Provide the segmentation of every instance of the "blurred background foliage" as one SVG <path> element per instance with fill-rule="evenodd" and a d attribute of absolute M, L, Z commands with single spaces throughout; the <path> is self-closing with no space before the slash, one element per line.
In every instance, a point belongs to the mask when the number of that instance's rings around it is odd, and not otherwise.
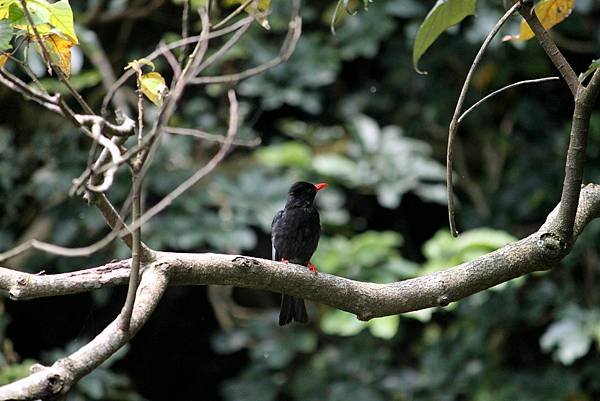
<path fill-rule="evenodd" d="M 307 0 L 302 6 L 304 33 L 292 58 L 286 64 L 237 85 L 243 121 L 239 138 L 259 146 L 237 146 L 212 175 L 144 227 L 144 240 L 157 250 L 228 252 L 270 257 L 269 231 L 272 215 L 283 206 L 288 186 L 297 179 L 328 182 L 330 186 L 317 197 L 323 224 L 322 240 L 313 261 L 322 272 L 373 282 L 389 282 L 417 276 L 475 258 L 536 230 L 559 197 L 571 108 L 567 86 L 556 81 L 512 90 L 483 105 L 463 122 L 457 154 L 459 225 L 465 232 L 456 241 L 448 235 L 443 180 L 447 126 L 463 79 L 478 46 L 503 10 L 498 2 L 479 1 L 477 15 L 441 37 L 419 63 L 430 74 L 418 76 L 411 66 L 411 46 L 417 28 L 434 1 L 376 0 L 367 9 L 357 0 L 347 4 L 357 15 L 339 12 L 334 36 L 328 28 L 336 3 Z M 514 280 L 443 308 L 360 322 L 352 315 L 321 305 L 311 305 L 309 326 L 276 327 L 278 295 L 258 291 L 203 287 L 171 288 L 148 323 L 128 347 L 79 383 L 67 400 L 157 400 L 177 398 L 237 401 L 305 400 L 566 400 L 589 401 L 600 398 L 599 364 L 600 310 L 598 286 L 600 225 L 596 221 L 587 228 L 572 253 L 557 269 Z M 79 199 L 66 197 L 67 189 L 85 166 L 89 142 L 72 127 L 8 90 L 0 87 L 0 251 L 32 237 L 75 247 L 89 244 L 107 232 L 99 213 Z M 98 333 L 118 312 L 126 292 L 119 287 L 81 295 L 16 303 L 3 299 L 0 305 L 0 384 L 22 376 L 34 362 L 49 363 Z M 89 0 L 72 3 L 82 46 L 74 49 L 73 81 L 97 111 L 103 94 L 102 75 L 92 58 L 103 50 L 117 75 L 129 60 L 146 55 L 158 41 L 179 38 L 181 5 L 164 0 Z M 535 41 L 511 45 L 495 41 L 475 77 L 468 103 L 512 81 L 556 74 Z M 145 183 L 144 201 L 152 205 L 206 162 L 216 150 L 216 143 L 190 137 L 166 135 Z M 584 70 L 600 49 L 600 6 L 591 0 L 578 0 L 575 12 L 552 33 L 578 72 Z M 237 71 L 266 61 L 278 54 L 290 10 L 288 2 L 273 0 L 269 32 L 255 24 L 225 61 L 208 73 Z M 226 87 L 213 85 L 190 89 L 171 124 L 224 134 L 227 118 Z M 53 273 L 93 266 L 129 255 L 126 247 L 116 243 L 89 258 L 65 259 L 33 252 L 9 261 L 11 267 Z M 586 181 L 600 182 L 600 113 L 593 113 Z M 118 205 L 127 196 L 130 177 L 123 171 L 108 195 Z M 32 67 L 45 85 L 53 85 L 41 66 L 31 54 Z M 503 33 L 515 33 L 519 22 L 515 17 Z M 214 19 L 232 9 L 215 8 Z M 191 27 L 198 31 L 198 17 L 191 16 Z M 135 102 L 132 81 L 126 95 Z M 165 62 L 157 66 L 169 78 Z"/>

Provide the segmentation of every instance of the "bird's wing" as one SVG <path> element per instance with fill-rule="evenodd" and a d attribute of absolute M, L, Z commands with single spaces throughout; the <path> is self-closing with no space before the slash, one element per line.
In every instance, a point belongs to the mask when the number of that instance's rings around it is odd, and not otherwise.
<path fill-rule="evenodd" d="M 274 239 L 275 231 L 275 226 L 280 219 L 282 218 L 284 210 L 279 210 L 275 215 L 272 222 L 271 229 L 271 234 L 272 254 L 272 260 L 279 260 L 279 258 L 277 254 L 277 250 L 275 248 L 275 237 Z"/>

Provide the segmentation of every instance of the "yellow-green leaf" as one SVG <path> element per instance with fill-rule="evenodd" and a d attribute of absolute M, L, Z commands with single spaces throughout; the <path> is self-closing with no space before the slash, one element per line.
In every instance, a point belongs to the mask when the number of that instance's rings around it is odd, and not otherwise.
<path fill-rule="evenodd" d="M 417 65 L 420 58 L 439 36 L 443 32 L 450 27 L 460 22 L 466 17 L 475 13 L 476 0 L 438 0 L 421 25 L 418 31 L 413 48 L 413 66 L 419 72 Z"/>
<path fill-rule="evenodd" d="M 575 4 L 575 0 L 543 0 L 534 7 L 537 16 L 545 29 L 548 30 L 568 17 L 571 13 Z M 525 41 L 530 39 L 536 35 L 533 32 L 526 21 L 523 18 L 520 25 L 520 31 L 518 35 L 510 35 L 503 38 L 503 40 L 513 40 Z"/>
<path fill-rule="evenodd" d="M 4 66 L 8 59 L 8 55 L 5 53 L 1 54 L 0 55 L 0 68 L 2 68 Z"/>
<path fill-rule="evenodd" d="M 49 52 L 51 57 L 55 63 L 67 77 L 70 77 L 71 71 L 71 54 L 70 50 L 73 45 L 71 40 L 63 38 L 63 36 L 55 34 L 50 34 L 44 37 L 44 43 Z"/>
<path fill-rule="evenodd" d="M 50 25 L 59 30 L 63 34 L 69 37 L 74 45 L 79 43 L 74 28 L 73 13 L 68 0 L 61 0 L 54 3 L 49 4 L 48 8 L 50 12 Z"/>
<path fill-rule="evenodd" d="M 68 0 L 62 0 L 51 4 L 44 0 L 28 0 L 27 7 L 34 25 L 38 33 L 42 36 L 49 34 L 60 34 L 73 45 L 79 44 L 74 28 L 73 15 Z M 34 36 L 34 32 L 27 19 L 20 4 L 13 0 L 9 7 L 9 12 L 8 17 L 15 28 L 27 31 L 29 36 Z"/>
<path fill-rule="evenodd" d="M 168 95 L 168 88 L 163 77 L 157 72 L 149 72 L 141 75 L 138 81 L 138 87 L 147 98 L 153 103 L 157 106 L 161 106 L 165 97 Z"/>
<path fill-rule="evenodd" d="M 8 18 L 9 14 L 9 9 L 10 5 L 14 3 L 17 0 L 0 0 L 0 20 L 3 19 Z"/>

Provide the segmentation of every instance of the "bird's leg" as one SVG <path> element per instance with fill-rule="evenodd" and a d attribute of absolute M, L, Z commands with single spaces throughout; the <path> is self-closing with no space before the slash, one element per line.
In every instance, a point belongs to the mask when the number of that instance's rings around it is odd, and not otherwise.
<path fill-rule="evenodd" d="M 313 265 L 310 261 L 307 266 L 308 266 L 309 270 L 316 273 L 318 272 L 316 267 L 317 266 Z"/>
<path fill-rule="evenodd" d="M 288 263 L 290 261 L 288 259 L 282 258 L 280 261 L 284 263 Z"/>

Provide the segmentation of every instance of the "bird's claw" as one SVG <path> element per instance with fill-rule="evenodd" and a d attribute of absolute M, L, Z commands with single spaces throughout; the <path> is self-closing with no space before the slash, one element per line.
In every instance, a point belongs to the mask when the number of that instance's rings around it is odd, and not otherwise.
<path fill-rule="evenodd" d="M 290 261 L 288 259 L 282 258 L 281 261 L 283 263 L 287 263 Z"/>
<path fill-rule="evenodd" d="M 317 269 L 315 265 L 309 262 L 308 265 L 309 270 L 315 273 L 318 273 Z"/>

